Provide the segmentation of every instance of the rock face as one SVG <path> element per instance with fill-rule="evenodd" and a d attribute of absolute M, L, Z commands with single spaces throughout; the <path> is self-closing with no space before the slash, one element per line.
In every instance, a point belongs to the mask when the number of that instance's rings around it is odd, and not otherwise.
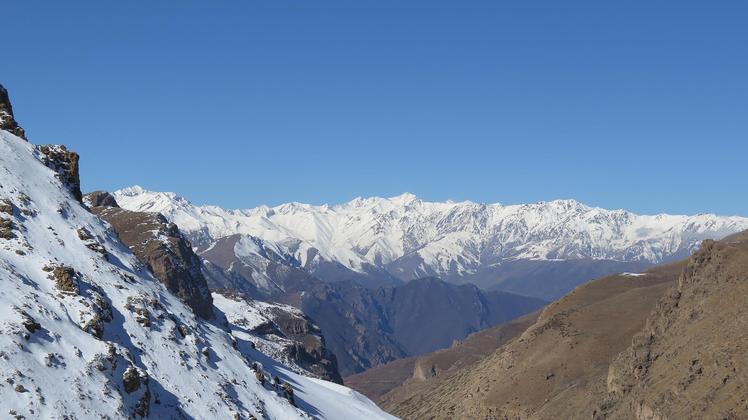
<path fill-rule="evenodd" d="M 91 208 L 96 207 L 120 207 L 112 195 L 105 191 L 96 191 L 91 193 L 86 194 L 84 198 L 84 203 L 87 207 Z"/>
<path fill-rule="evenodd" d="M 308 317 L 276 308 L 269 311 L 269 315 L 285 337 L 296 342 L 292 345 L 287 347 L 288 354 L 297 364 L 309 371 L 325 379 L 342 384 L 343 382 L 337 368 L 337 362 L 334 355 L 326 348 L 324 338 L 321 331 Z"/>
<path fill-rule="evenodd" d="M 18 125 L 14 117 L 13 109 L 9 97 L 7 90 L 0 84 L 0 130 L 5 130 L 23 139 L 26 139 L 24 129 Z"/>
<path fill-rule="evenodd" d="M 79 156 L 77 153 L 70 151 L 63 145 L 43 145 L 41 146 L 35 146 L 40 155 L 41 160 L 44 164 L 57 172 L 58 177 L 79 202 L 82 197 L 80 188 L 79 167 Z M 27 141 L 24 129 L 19 125 L 15 119 L 12 105 L 10 101 L 8 91 L 0 84 L 0 130 L 5 130 Z"/>
<path fill-rule="evenodd" d="M 79 166 L 79 156 L 77 153 L 70 151 L 63 145 L 44 145 L 42 146 L 37 146 L 42 162 L 47 166 L 57 172 L 58 177 L 78 201 L 82 201 L 82 195 L 80 187 Z"/>
<path fill-rule="evenodd" d="M 119 236 L 120 240 L 129 247 L 133 252 L 168 289 L 190 306 L 197 315 L 203 318 L 212 318 L 213 314 L 212 299 L 207 283 L 201 271 L 202 264 L 199 258 L 192 250 L 190 243 L 181 235 L 176 225 L 170 223 L 158 213 L 138 212 L 129 211 L 118 207 L 113 197 L 104 192 L 97 192 L 86 195 L 85 201 L 91 205 L 90 211 L 111 224 Z"/>
<path fill-rule="evenodd" d="M 192 250 L 190 243 L 183 238 L 174 224 L 169 224 L 159 213 L 133 212 L 119 208 L 115 199 L 108 192 L 98 191 L 86 195 L 83 200 L 92 212 L 111 224 L 123 242 L 130 247 L 135 255 L 174 293 L 203 317 L 212 316 L 214 298 L 209 293 L 207 299 L 204 293 L 210 289 L 202 270 L 202 262 Z M 265 321 L 252 326 L 252 333 L 265 339 L 265 351 L 303 369 L 305 374 L 311 374 L 323 379 L 342 383 L 335 357 L 327 348 L 321 331 L 312 321 L 297 310 L 287 306 L 254 301 L 242 293 L 222 288 L 220 284 L 214 282 L 210 285 L 217 290 L 222 302 L 229 300 L 243 303 L 245 312 L 263 312 L 256 315 Z M 247 319 L 235 315 L 224 305 L 221 310 L 237 324 L 246 325 Z"/>
<path fill-rule="evenodd" d="M 59 145 L 46 145 L 44 146 L 35 146 L 41 161 L 56 172 L 58 177 L 79 202 L 82 198 L 78 165 L 79 157 L 77 153 L 69 151 L 65 146 Z M 22 127 L 16 121 L 13 112 L 13 106 L 10 102 L 10 98 L 7 90 L 0 84 L 0 130 L 5 130 L 27 141 L 26 134 Z"/>

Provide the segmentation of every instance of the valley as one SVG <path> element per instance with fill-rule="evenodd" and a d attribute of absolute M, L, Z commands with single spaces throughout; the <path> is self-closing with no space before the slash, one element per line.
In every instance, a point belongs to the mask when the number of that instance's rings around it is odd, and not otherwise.
<path fill-rule="evenodd" d="M 0 86 L 0 278 L 4 283 L 0 297 L 5 309 L 0 323 L 0 395 L 14 418 L 262 418 L 545 419 L 568 418 L 619 419 L 741 418 L 748 412 L 745 349 L 748 344 L 744 303 L 748 264 L 748 217 L 707 215 L 649 215 L 590 207 L 570 199 L 517 205 L 424 201 L 410 194 L 389 198 L 360 198 L 338 205 L 287 204 L 243 210 L 196 205 L 173 193 L 152 192 L 139 187 L 82 194 L 80 164 L 85 158 L 61 145 L 35 146 L 16 122 L 7 92 Z"/>

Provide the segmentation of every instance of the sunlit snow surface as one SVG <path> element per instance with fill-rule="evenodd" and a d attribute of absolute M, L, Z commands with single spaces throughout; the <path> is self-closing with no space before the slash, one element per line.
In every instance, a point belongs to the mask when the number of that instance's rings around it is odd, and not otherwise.
<path fill-rule="evenodd" d="M 40 163 L 32 145 L 0 130 L 0 198 L 13 201 L 14 238 L 0 240 L 0 417 L 24 416 L 29 418 L 129 418 L 140 401 L 147 401 L 151 418 L 231 418 L 237 412 L 244 418 L 251 416 L 282 419 L 316 417 L 333 419 L 392 418 L 362 396 L 344 387 L 302 376 L 249 346 L 250 336 L 238 337 L 238 349 L 234 349 L 231 335 L 220 310 L 213 322 L 198 321 L 187 307 L 171 294 L 142 267 L 106 224 L 88 212 L 64 189 L 51 170 Z M 69 266 L 76 270 L 79 293 L 62 294 L 43 267 L 52 264 Z M 277 375 L 294 388 L 297 408 L 271 386 L 259 384 L 250 366 L 255 361 L 266 375 Z M 76 231 L 83 226 L 107 249 L 108 259 L 86 247 Z M 138 389 L 129 393 L 125 391 L 122 376 L 131 366 L 147 377 Z M 111 320 L 103 323 L 102 339 L 81 329 L 97 316 L 107 317 L 107 306 L 111 308 Z M 31 333 L 23 324 L 31 317 L 42 327 Z M 144 327 L 144 317 L 151 324 Z"/>

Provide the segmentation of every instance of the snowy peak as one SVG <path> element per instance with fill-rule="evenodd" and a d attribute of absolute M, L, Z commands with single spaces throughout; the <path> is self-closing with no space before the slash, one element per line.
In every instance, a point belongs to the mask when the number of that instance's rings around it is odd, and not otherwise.
<path fill-rule="evenodd" d="M 607 210 L 568 199 L 517 205 L 485 204 L 470 202 L 426 202 L 409 193 L 389 198 L 357 198 L 346 203 L 320 206 L 298 203 L 244 210 L 225 210 L 215 206 L 196 206 L 173 193 L 156 193 L 133 187 L 113 193 L 123 207 L 134 210 L 159 211 L 176 223 L 197 243 L 214 241 L 219 238 L 236 234 L 249 235 L 277 244 L 303 262 L 312 249 L 316 258 L 341 264 L 360 273 L 373 266 L 388 270 L 396 276 L 406 279 L 427 275 L 446 277 L 471 275 L 487 266 L 518 260 L 564 260 L 591 259 L 656 263 L 683 256 L 695 250 L 702 239 L 719 238 L 748 228 L 748 218 L 701 214 L 693 216 L 675 215 L 639 215 L 622 210 Z"/>
<path fill-rule="evenodd" d="M 416 195 L 407 192 L 400 195 L 393 197 L 389 198 L 388 200 L 396 204 L 402 205 L 406 206 L 420 203 L 422 201 Z"/>
<path fill-rule="evenodd" d="M 117 196 L 129 202 L 128 198 L 134 200 L 134 205 L 139 205 L 136 203 L 140 202 L 149 206 L 155 209 L 159 208 L 168 209 L 175 206 L 180 206 L 184 207 L 193 205 L 189 201 L 172 192 L 156 192 L 147 190 L 140 186 L 136 185 L 123 189 L 117 191 Z M 157 210 L 149 210 L 152 211 L 159 211 Z"/>

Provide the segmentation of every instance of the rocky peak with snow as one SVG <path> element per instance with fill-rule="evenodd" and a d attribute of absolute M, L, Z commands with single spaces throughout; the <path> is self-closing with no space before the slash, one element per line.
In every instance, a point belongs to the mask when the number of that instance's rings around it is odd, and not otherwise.
<path fill-rule="evenodd" d="M 113 207 L 118 208 L 119 206 L 114 197 L 109 193 L 105 191 L 95 191 L 87 194 L 83 198 L 83 202 L 88 208 L 97 207 Z"/>
<path fill-rule="evenodd" d="M 76 153 L 67 149 L 64 145 L 42 145 L 36 147 L 41 161 L 47 166 L 55 171 L 58 177 L 78 202 L 82 200 L 82 193 L 80 187 L 79 162 L 79 155 Z"/>
<path fill-rule="evenodd" d="M 12 104 L 11 104 L 7 90 L 0 83 L 0 130 L 5 130 L 23 139 L 26 139 L 24 129 L 18 125 L 14 116 Z"/>

